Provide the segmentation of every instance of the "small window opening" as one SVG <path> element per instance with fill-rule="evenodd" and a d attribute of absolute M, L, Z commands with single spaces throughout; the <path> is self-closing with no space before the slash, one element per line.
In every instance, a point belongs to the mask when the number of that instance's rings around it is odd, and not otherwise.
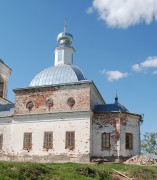
<path fill-rule="evenodd" d="M 47 149 L 52 149 L 53 145 L 53 132 L 45 132 L 44 135 L 44 148 Z"/>
<path fill-rule="evenodd" d="M 133 135 L 130 133 L 126 133 L 126 149 L 133 149 Z"/>
<path fill-rule="evenodd" d="M 4 83 L 2 82 L 0 82 L 0 97 L 3 98 L 4 85 Z"/>
<path fill-rule="evenodd" d="M 3 134 L 0 134 L 0 149 L 2 149 L 3 145 Z"/>
<path fill-rule="evenodd" d="M 27 150 L 31 150 L 32 148 L 32 133 L 24 133 L 24 141 L 23 148 Z"/>
<path fill-rule="evenodd" d="M 70 149 L 71 150 L 75 149 L 75 132 L 66 132 L 66 149 Z"/>
<path fill-rule="evenodd" d="M 110 133 L 102 133 L 102 148 L 105 149 L 110 149 Z"/>

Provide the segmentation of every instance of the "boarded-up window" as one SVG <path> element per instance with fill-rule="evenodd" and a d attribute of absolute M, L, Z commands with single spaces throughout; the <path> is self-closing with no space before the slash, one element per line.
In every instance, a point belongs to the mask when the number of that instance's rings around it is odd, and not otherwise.
<path fill-rule="evenodd" d="M 109 149 L 110 147 L 110 133 L 102 133 L 102 148 L 105 149 Z"/>
<path fill-rule="evenodd" d="M 3 134 L 0 134 L 0 149 L 2 149 L 3 143 Z"/>
<path fill-rule="evenodd" d="M 24 133 L 24 141 L 23 148 L 28 150 L 32 149 L 32 133 Z"/>
<path fill-rule="evenodd" d="M 75 132 L 66 132 L 66 149 L 70 149 L 71 150 L 75 149 Z"/>
<path fill-rule="evenodd" d="M 126 133 L 126 149 L 133 149 L 133 135 L 130 133 Z"/>
<path fill-rule="evenodd" d="M 49 149 L 51 149 L 53 146 L 53 132 L 45 132 L 44 135 L 44 148 Z"/>

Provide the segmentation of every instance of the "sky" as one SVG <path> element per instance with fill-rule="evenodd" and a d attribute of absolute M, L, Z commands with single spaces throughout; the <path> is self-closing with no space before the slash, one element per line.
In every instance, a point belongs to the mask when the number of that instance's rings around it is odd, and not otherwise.
<path fill-rule="evenodd" d="M 107 103 L 114 103 L 114 99 L 117 93 L 120 103 L 127 107 L 130 112 L 140 114 L 144 114 L 144 122 L 141 126 L 141 133 L 150 132 L 157 132 L 157 40 L 157 0 L 151 0 L 81 0 L 77 1 L 71 0 L 13 0 L 0 0 L 0 58 L 13 70 L 9 79 L 8 99 L 14 102 L 14 96 L 13 89 L 27 87 L 36 74 L 42 70 L 54 64 L 54 50 L 57 45 L 56 39 L 58 34 L 63 31 L 65 16 L 67 20 L 67 31 L 73 35 L 74 39 L 73 46 L 76 51 L 74 58 L 74 64 L 81 69 L 89 80 L 93 80 L 102 95 Z"/>

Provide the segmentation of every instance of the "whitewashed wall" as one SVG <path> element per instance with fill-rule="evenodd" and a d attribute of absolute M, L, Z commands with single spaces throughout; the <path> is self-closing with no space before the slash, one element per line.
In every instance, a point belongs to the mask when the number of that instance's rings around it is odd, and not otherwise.
<path fill-rule="evenodd" d="M 116 138 L 116 133 L 115 129 L 114 124 L 110 123 L 111 122 L 106 123 L 105 120 L 106 119 L 95 119 L 92 128 L 93 126 L 92 133 L 92 140 L 93 142 L 92 147 L 93 151 L 92 156 L 97 157 L 102 157 L 117 156 L 117 142 L 115 136 Z M 107 150 L 106 149 L 102 149 L 102 133 L 106 132 L 104 133 L 110 133 L 110 142 L 111 148 Z M 111 119 L 110 121 L 112 121 Z"/>
<path fill-rule="evenodd" d="M 9 155 L 13 152 L 11 150 L 10 146 L 11 148 L 12 134 L 12 127 L 10 122 L 12 121 L 9 120 L 1 120 L 0 130 L 0 134 L 4 135 L 3 136 L 3 147 L 0 151 L 0 155 L 4 154 Z"/>
<path fill-rule="evenodd" d="M 97 114 L 93 116 L 92 130 L 91 136 L 92 142 L 92 147 L 91 156 L 94 157 L 98 157 L 107 158 L 110 160 L 119 160 L 116 158 L 125 158 L 136 155 L 140 153 L 140 133 L 139 116 L 136 116 L 131 114 L 107 113 L 100 114 L 102 113 L 98 114 Z M 110 149 L 102 149 L 102 133 L 106 132 L 104 133 L 110 133 Z M 133 136 L 133 149 L 126 149 L 126 141 L 125 136 L 126 138 L 126 133 L 131 133 Z"/>
<path fill-rule="evenodd" d="M 51 115 L 33 116 L 27 116 L 15 117 L 13 122 L 9 125 L 0 125 L 0 133 L 4 128 L 3 133 L 5 138 L 4 139 L 3 153 L 1 155 L 1 159 L 8 160 L 10 155 L 14 159 L 20 161 L 36 161 L 40 162 L 63 161 L 77 161 L 75 162 L 84 161 L 89 161 L 90 155 L 90 114 L 85 112 L 78 115 L 74 115 L 70 114 L 66 117 L 60 116 L 59 114 L 55 116 Z M 73 150 L 65 149 L 65 140 L 66 131 L 75 131 L 75 149 Z M 47 150 L 43 149 L 44 133 L 46 131 L 53 131 L 53 149 Z M 32 150 L 29 152 L 23 149 L 24 132 L 32 132 Z M 2 159 L 2 155 L 5 155 L 6 157 Z M 6 142 L 10 137 L 11 141 Z M 9 157 L 8 155 L 7 148 L 9 151 Z M 60 117 L 58 119 L 55 117 Z"/>
<path fill-rule="evenodd" d="M 140 131 L 139 118 L 136 116 L 130 115 L 129 114 L 126 118 L 127 125 L 125 126 L 121 125 L 120 129 L 121 133 L 120 138 L 120 155 L 121 155 L 125 157 L 132 156 L 136 155 L 140 153 Z M 125 146 L 125 135 L 126 133 L 130 133 L 133 134 L 133 149 L 126 149 Z"/>

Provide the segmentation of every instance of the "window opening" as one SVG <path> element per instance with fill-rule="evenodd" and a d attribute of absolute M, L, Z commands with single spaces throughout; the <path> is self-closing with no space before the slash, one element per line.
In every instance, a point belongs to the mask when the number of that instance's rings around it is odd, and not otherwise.
<path fill-rule="evenodd" d="M 73 150 L 75 147 L 75 132 L 66 132 L 66 149 L 68 149 Z"/>
<path fill-rule="evenodd" d="M 110 147 L 110 133 L 102 133 L 102 148 L 105 149 L 109 149 Z"/>

